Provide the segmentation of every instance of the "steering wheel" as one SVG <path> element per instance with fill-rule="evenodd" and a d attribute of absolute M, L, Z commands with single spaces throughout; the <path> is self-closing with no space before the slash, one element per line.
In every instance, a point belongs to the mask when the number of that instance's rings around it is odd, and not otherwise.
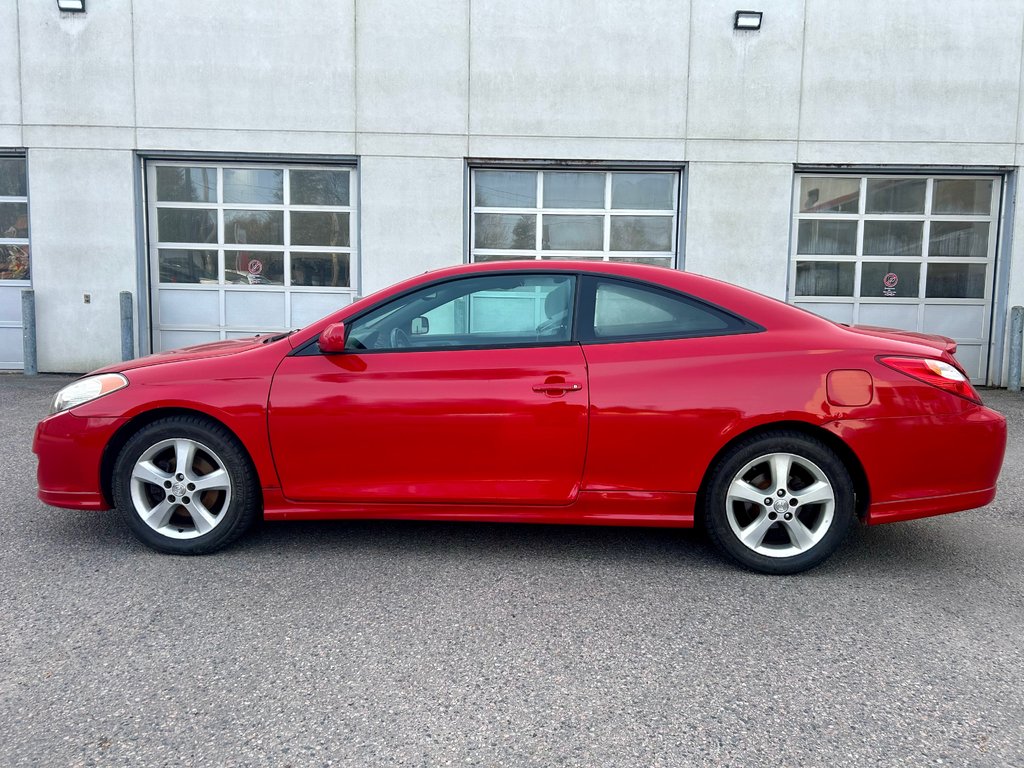
<path fill-rule="evenodd" d="M 395 327 L 390 331 L 389 339 L 391 348 L 405 348 L 411 346 L 411 342 L 407 333 L 399 327 Z"/>

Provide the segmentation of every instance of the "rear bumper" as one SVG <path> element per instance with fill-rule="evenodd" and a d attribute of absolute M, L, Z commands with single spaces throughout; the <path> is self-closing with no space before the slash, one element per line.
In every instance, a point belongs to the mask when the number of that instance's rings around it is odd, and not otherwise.
<path fill-rule="evenodd" d="M 834 425 L 836 432 L 861 460 L 871 493 L 866 522 L 872 524 L 901 521 L 976 508 L 992 502 L 996 492 L 996 482 L 1002 465 L 1006 440 L 1006 422 L 1002 414 L 980 406 L 959 414 L 842 421 Z"/>
<path fill-rule="evenodd" d="M 38 458 L 37 478 L 39 499 L 48 505 L 73 509 L 92 510 L 103 510 L 111 508 L 111 502 L 103 494 L 101 480 L 101 466 L 104 448 L 118 428 L 128 420 L 124 418 L 107 418 L 79 417 L 67 411 L 46 418 L 37 425 L 32 449 Z"/>

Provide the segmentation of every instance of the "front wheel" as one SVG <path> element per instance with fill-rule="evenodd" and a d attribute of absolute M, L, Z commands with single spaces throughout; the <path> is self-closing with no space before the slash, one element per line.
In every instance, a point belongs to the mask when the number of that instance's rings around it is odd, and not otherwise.
<path fill-rule="evenodd" d="M 790 574 L 810 569 L 827 559 L 841 543 L 855 518 L 853 485 L 846 467 L 833 450 L 820 441 L 801 433 L 782 432 L 749 439 L 737 444 L 720 459 L 713 470 L 705 498 L 704 523 L 712 540 L 727 555 L 748 568 L 769 574 Z"/>
<path fill-rule="evenodd" d="M 227 546 L 251 526 L 259 507 L 259 488 L 254 469 L 244 449 L 234 436 L 222 426 L 198 417 L 178 416 L 162 419 L 144 427 L 127 441 L 116 460 L 112 485 L 115 505 L 135 536 L 153 549 L 172 554 L 205 554 Z"/>

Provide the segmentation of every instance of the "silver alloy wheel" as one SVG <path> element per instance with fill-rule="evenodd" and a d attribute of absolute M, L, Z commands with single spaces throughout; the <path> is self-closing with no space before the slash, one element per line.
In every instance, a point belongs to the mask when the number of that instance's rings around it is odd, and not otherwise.
<path fill-rule="evenodd" d="M 138 458 L 133 468 L 130 484 L 132 503 L 137 514 L 148 526 L 161 535 L 177 539 L 192 539 L 209 533 L 223 520 L 231 500 L 231 480 L 224 463 L 209 447 L 185 437 L 160 441 L 149 448 Z"/>
<path fill-rule="evenodd" d="M 733 477 L 726 495 L 726 513 L 730 529 L 744 546 L 761 555 L 778 558 L 790 557 L 807 552 L 820 542 L 832 525 L 836 505 L 834 489 L 825 473 L 813 462 L 802 456 L 790 453 L 771 453 L 750 461 Z"/>

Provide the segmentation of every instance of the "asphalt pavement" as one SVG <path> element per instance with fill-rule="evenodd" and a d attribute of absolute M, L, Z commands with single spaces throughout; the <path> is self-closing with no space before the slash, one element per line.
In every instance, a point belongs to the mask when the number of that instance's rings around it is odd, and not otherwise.
<path fill-rule="evenodd" d="M 200 559 L 159 555 L 136 543 L 113 513 L 49 509 L 36 499 L 32 430 L 66 377 L 0 375 L 0 765 L 645 766 L 1024 765 L 1024 396 L 991 390 L 983 398 L 1010 418 L 1010 442 L 998 499 L 983 510 L 854 531 L 839 553 L 817 570 L 791 578 L 746 573 L 721 559 L 702 535 L 691 531 L 407 522 L 265 523 L 227 551 Z"/>

